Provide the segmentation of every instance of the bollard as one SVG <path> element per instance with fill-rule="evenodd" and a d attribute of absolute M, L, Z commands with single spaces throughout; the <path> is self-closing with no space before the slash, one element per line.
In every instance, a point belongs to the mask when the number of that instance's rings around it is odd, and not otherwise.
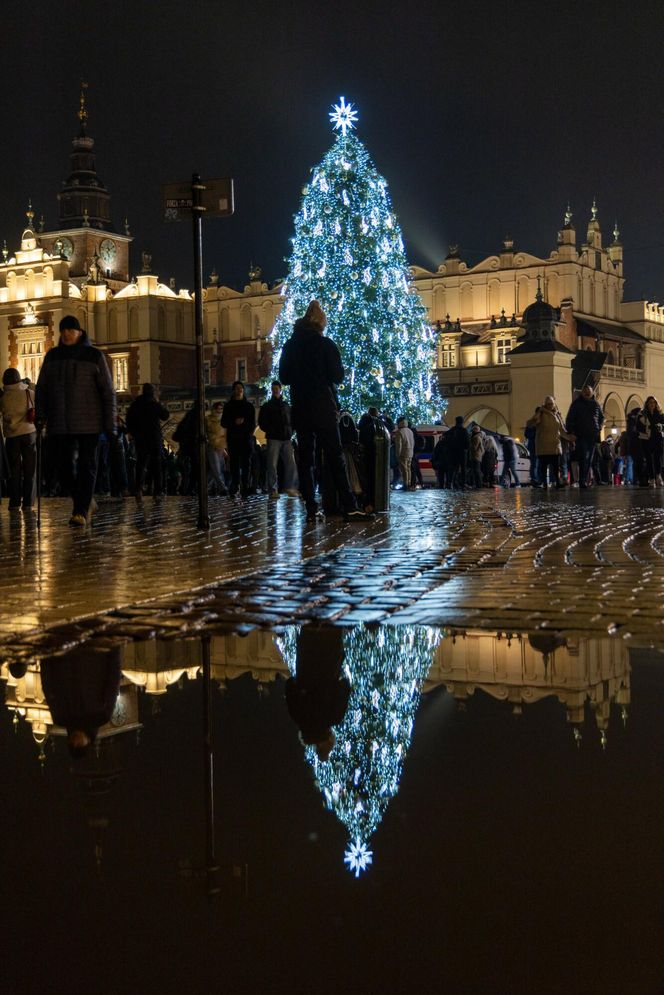
<path fill-rule="evenodd" d="M 381 513 L 389 511 L 390 495 L 390 435 L 386 427 L 381 422 L 375 422 L 374 445 L 375 458 L 374 463 L 374 511 Z"/>

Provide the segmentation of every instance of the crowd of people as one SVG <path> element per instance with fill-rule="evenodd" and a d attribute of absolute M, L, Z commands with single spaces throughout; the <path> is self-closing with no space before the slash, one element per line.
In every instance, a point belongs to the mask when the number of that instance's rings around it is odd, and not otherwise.
<path fill-rule="evenodd" d="M 39 450 L 41 491 L 45 496 L 66 495 L 72 498 L 71 526 L 88 525 L 96 509 L 95 493 L 122 498 L 133 496 L 139 505 L 149 493 L 157 503 L 167 494 L 194 494 L 203 478 L 210 494 L 241 503 L 260 492 L 273 501 L 284 495 L 303 500 L 309 524 L 321 514 L 341 513 L 350 521 L 364 521 L 373 514 L 376 450 L 381 438 L 389 449 L 391 484 L 411 491 L 423 485 L 420 460 L 426 441 L 411 422 L 400 416 L 396 422 L 372 406 L 355 422 L 349 411 L 340 411 L 336 389 L 345 376 L 337 345 L 324 332 L 327 320 L 317 301 L 312 302 L 285 345 L 280 360 L 280 379 L 272 381 L 270 396 L 256 413 L 241 381 L 234 382 L 229 400 L 215 401 L 205 415 L 205 446 L 200 445 L 199 409 L 196 401 L 167 439 L 163 431 L 171 416 L 152 384 L 146 383 L 121 418 L 106 360 L 72 315 L 61 319 L 59 344 L 47 353 L 36 385 L 28 383 L 12 366 L 3 372 L 0 401 L 2 473 L 12 511 L 34 508 Z M 655 396 L 628 413 L 626 428 L 618 438 L 601 438 L 605 415 L 590 386 L 585 386 L 563 417 L 553 396 L 547 396 L 524 427 L 530 462 L 530 484 L 537 488 L 615 484 L 664 486 L 664 415 Z M 510 436 L 489 432 L 459 416 L 450 429 L 442 428 L 430 460 L 440 487 L 451 489 L 519 485 L 517 443 Z M 284 399 L 282 383 L 290 387 L 291 404 Z M 204 451 L 206 464 L 201 474 L 200 459 Z"/>

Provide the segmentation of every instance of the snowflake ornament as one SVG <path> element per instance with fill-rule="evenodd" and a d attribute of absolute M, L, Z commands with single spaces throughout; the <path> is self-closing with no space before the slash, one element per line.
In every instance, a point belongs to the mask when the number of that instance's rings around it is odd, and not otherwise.
<path fill-rule="evenodd" d="M 329 114 L 330 121 L 332 122 L 334 130 L 341 131 L 342 136 L 345 138 L 348 131 L 354 130 L 358 115 L 352 103 L 346 104 L 344 95 L 339 98 L 339 104 L 333 105 L 333 109 Z"/>
<path fill-rule="evenodd" d="M 350 849 L 344 854 L 344 862 L 348 865 L 349 871 L 354 872 L 356 879 L 372 862 L 373 856 L 372 851 L 370 851 L 362 841 L 358 840 L 351 844 Z"/>

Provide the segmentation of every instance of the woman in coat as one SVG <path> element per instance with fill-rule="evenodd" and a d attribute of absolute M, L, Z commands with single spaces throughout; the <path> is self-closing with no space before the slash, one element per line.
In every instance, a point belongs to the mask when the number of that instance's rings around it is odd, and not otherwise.
<path fill-rule="evenodd" d="M 643 460 L 644 458 L 649 487 L 662 486 L 662 468 L 664 452 L 664 438 L 662 434 L 662 427 L 664 423 L 664 417 L 658 401 L 655 396 L 649 396 L 646 400 L 644 407 L 635 420 Z"/>
<path fill-rule="evenodd" d="M 5 438 L 5 447 L 9 476 L 9 510 L 19 510 L 22 506 L 25 511 L 31 508 L 34 500 L 36 457 L 36 430 L 34 422 L 34 390 L 21 380 L 19 371 L 14 368 L 7 368 L 3 374 L 3 393 L 0 399 L 0 412 L 2 416 L 2 427 Z"/>
<path fill-rule="evenodd" d="M 537 411 L 531 421 L 535 428 L 535 449 L 538 461 L 539 481 L 543 487 L 547 488 L 548 484 L 549 469 L 551 473 L 551 483 L 557 486 L 564 486 L 559 477 L 559 469 L 560 455 L 562 451 L 561 438 L 573 442 L 575 437 L 566 432 L 564 423 L 553 397 L 548 395 L 544 400 L 543 406 Z"/>

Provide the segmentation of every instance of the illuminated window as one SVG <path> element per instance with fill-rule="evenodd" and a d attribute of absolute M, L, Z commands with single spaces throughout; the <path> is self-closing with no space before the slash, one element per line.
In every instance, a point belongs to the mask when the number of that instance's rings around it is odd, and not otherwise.
<path fill-rule="evenodd" d="M 499 364 L 507 364 L 510 362 L 509 358 L 509 354 L 514 344 L 514 339 L 510 336 L 508 337 L 501 337 L 496 339 L 496 362 Z"/>
<path fill-rule="evenodd" d="M 46 326 L 32 326 L 28 331 L 16 330 L 18 342 L 18 368 L 22 378 L 28 378 L 31 383 L 36 383 L 42 364 L 44 356 L 44 341 L 47 330 Z"/>
<path fill-rule="evenodd" d="M 443 341 L 441 344 L 441 367 L 446 368 L 456 367 L 458 365 L 457 360 L 457 345 L 455 341 Z"/>
<path fill-rule="evenodd" d="M 117 392 L 125 392 L 129 390 L 129 353 L 123 354 L 115 354 L 111 356 L 112 372 L 113 383 Z"/>

